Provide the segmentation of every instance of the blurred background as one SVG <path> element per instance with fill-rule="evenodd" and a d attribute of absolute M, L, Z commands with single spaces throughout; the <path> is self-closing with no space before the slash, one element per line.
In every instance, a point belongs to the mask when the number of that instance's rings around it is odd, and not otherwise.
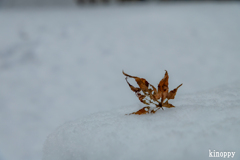
<path fill-rule="evenodd" d="M 68 6 L 80 5 L 80 6 L 84 4 L 92 4 L 101 3 L 105 4 L 112 3 L 116 3 L 133 2 L 144 2 L 142 1 L 149 2 L 181 2 L 202 1 L 240 1 L 238 0 L 40 0 L 42 1 L 38 0 L 0 0 L 0 4 L 4 7 L 29 6 Z"/>
<path fill-rule="evenodd" d="M 40 160 L 42 155 L 42 149 L 47 136 L 59 126 L 67 122 L 81 118 L 97 112 L 105 112 L 134 104 L 139 105 L 137 97 L 130 90 L 122 74 L 122 70 L 131 75 L 145 78 L 152 84 L 156 86 L 163 77 L 166 69 L 170 75 L 169 86 L 172 89 L 183 83 L 176 97 L 180 99 L 182 94 L 191 94 L 222 85 L 240 80 L 239 70 L 240 66 L 240 1 L 172 1 L 168 3 L 160 1 L 151 0 L 143 2 L 120 0 L 88 0 L 0 0 L 0 160 Z"/>

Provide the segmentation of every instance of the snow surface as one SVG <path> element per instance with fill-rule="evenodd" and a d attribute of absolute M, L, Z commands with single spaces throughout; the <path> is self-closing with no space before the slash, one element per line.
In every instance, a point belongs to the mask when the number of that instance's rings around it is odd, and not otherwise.
<path fill-rule="evenodd" d="M 122 74 L 122 69 L 129 74 L 146 78 L 151 84 L 157 85 L 167 69 L 169 73 L 169 86 L 171 90 L 183 82 L 183 86 L 179 89 L 177 97 L 190 93 L 194 93 L 224 84 L 231 83 L 240 79 L 239 68 L 240 52 L 240 6 L 238 2 L 230 3 L 163 3 L 98 6 L 89 6 L 77 8 L 13 9 L 0 8 L 0 120 L 0 155 L 3 160 L 40 160 L 42 156 L 42 147 L 48 135 L 65 122 L 85 117 L 95 113 L 111 110 L 117 111 L 125 106 L 132 105 L 136 108 L 128 108 L 124 112 L 131 112 L 138 108 L 136 104 L 138 100 L 128 87 Z M 173 101 L 177 108 L 158 113 L 179 112 L 181 103 Z M 113 114 L 119 118 L 120 111 Z M 234 110 L 230 111 L 234 116 Z"/>
<path fill-rule="evenodd" d="M 240 159 L 240 126 L 239 128 L 240 120 L 240 81 L 226 85 L 202 92 L 194 94 L 187 94 L 180 96 L 177 100 L 173 102 L 176 106 L 176 108 L 160 110 L 155 114 L 141 115 L 123 115 L 140 109 L 140 107 L 135 105 L 121 108 L 106 112 L 97 113 L 82 119 L 67 123 L 60 127 L 49 136 L 45 144 L 44 151 L 43 160 L 97 160 L 101 159 L 108 160 L 133 160 L 131 159 L 142 160 L 150 159 L 153 160 L 166 159 L 191 160 L 199 160 L 208 159 L 209 155 L 209 149 L 221 152 L 236 152 L 234 159 Z"/>

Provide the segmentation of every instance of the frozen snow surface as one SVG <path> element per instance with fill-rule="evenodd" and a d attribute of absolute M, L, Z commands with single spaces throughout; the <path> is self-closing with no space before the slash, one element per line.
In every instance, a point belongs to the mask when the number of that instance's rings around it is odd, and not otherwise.
<path fill-rule="evenodd" d="M 237 82 L 195 94 L 186 94 L 179 97 L 179 99 L 173 102 L 176 106 L 176 108 L 160 110 L 155 114 L 141 115 L 123 115 L 137 110 L 141 108 L 135 105 L 121 108 L 107 112 L 97 113 L 82 119 L 67 123 L 60 127 L 49 136 L 44 147 L 44 151 L 43 160 L 100 160 L 98 159 L 110 160 L 114 159 L 119 160 L 144 160 L 149 159 L 153 160 L 166 159 L 191 160 L 199 160 L 208 159 L 209 155 L 209 150 L 219 152 L 236 152 L 234 159 L 239 159 L 240 145 L 240 126 L 240 82 Z"/>
<path fill-rule="evenodd" d="M 208 148 L 236 151 L 236 158 L 240 153 L 237 144 L 239 140 L 234 133 L 239 131 L 239 115 L 237 118 L 239 101 L 234 94 L 238 95 L 240 60 L 240 3 L 151 3 L 99 6 L 95 5 L 76 8 L 42 8 L 8 9 L 0 8 L 0 134 L 0 154 L 1 160 L 42 160 L 42 149 L 47 136 L 64 123 L 78 119 L 83 119 L 64 126 L 49 136 L 44 149 L 44 159 L 50 158 L 61 151 L 61 156 L 70 156 L 74 159 L 78 156 L 84 158 L 108 157 L 107 151 L 114 157 L 133 157 L 139 158 L 138 154 L 152 158 L 163 156 L 167 157 L 182 156 L 191 157 L 191 151 L 202 157 L 208 154 Z M 129 74 L 145 78 L 152 84 L 156 86 L 165 73 L 165 68 L 170 75 L 169 86 L 171 90 L 183 82 L 173 103 L 176 108 L 159 111 L 156 115 L 136 116 L 126 116 L 123 114 L 139 110 L 138 100 L 128 87 L 122 74 L 122 70 Z M 219 87 L 220 92 L 198 93 L 226 84 L 226 91 Z M 145 150 L 154 154 L 144 154 Z M 194 145 L 191 140 L 199 144 Z M 91 150 L 97 152 L 90 154 Z M 129 132 L 128 138 L 125 132 Z M 169 149 L 173 149 L 171 155 Z"/>

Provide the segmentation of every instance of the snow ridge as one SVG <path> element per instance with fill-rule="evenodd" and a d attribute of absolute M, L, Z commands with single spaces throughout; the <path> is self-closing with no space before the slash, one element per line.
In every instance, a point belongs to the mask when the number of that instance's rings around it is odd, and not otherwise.
<path fill-rule="evenodd" d="M 237 152 L 234 159 L 239 159 L 240 145 L 239 147 L 240 138 L 238 134 L 240 131 L 240 111 L 239 107 L 240 99 L 240 81 L 234 83 L 214 88 L 206 91 L 193 94 L 187 94 L 179 97 L 173 102 L 177 108 L 167 109 L 160 111 L 153 115 L 135 115 L 127 116 L 123 114 L 136 110 L 140 106 L 134 105 L 120 108 L 120 109 L 107 112 L 97 113 L 82 119 L 67 123 L 60 127 L 47 138 L 44 148 L 43 160 L 95 160 L 99 159 L 110 160 L 115 159 L 119 160 L 124 159 L 128 160 L 135 159 L 143 160 L 148 159 L 156 160 L 163 159 L 195 159 L 199 160 L 209 158 L 209 149 L 213 150 Z"/>

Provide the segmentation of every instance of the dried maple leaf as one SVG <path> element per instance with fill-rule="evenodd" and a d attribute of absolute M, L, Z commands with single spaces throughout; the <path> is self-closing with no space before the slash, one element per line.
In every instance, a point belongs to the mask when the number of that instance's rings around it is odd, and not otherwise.
<path fill-rule="evenodd" d="M 179 85 L 179 86 L 168 93 L 167 98 L 170 99 L 174 99 L 177 92 L 178 88 L 182 86 L 182 84 Z"/>
<path fill-rule="evenodd" d="M 169 78 L 168 73 L 166 70 L 164 78 L 159 82 L 158 87 L 158 93 L 161 99 L 161 103 L 163 103 L 163 101 L 167 98 L 168 92 L 168 80 Z"/>
<path fill-rule="evenodd" d="M 136 112 L 131 113 L 128 115 L 135 114 L 139 115 L 144 114 L 148 114 L 150 110 L 150 107 L 146 106 L 147 107 L 144 107 Z"/>
<path fill-rule="evenodd" d="M 152 109 L 148 106 L 144 107 L 136 112 L 130 113 L 133 114 L 138 114 L 138 115 L 150 113 L 154 113 L 161 108 L 163 109 L 163 107 L 169 108 L 176 107 L 169 103 L 168 102 L 169 99 L 174 99 L 177 92 L 178 88 L 182 86 L 182 84 L 181 84 L 176 88 L 169 92 L 168 83 L 169 75 L 168 77 L 168 72 L 166 71 L 164 76 L 158 85 L 158 90 L 145 79 L 134 76 L 129 75 L 122 71 L 123 73 L 126 77 L 126 81 L 128 84 L 131 90 L 134 92 L 141 102 L 148 105 L 153 104 L 157 107 L 153 109 Z M 127 80 L 128 76 L 130 78 L 134 78 L 137 83 L 139 87 L 135 87 L 130 84 Z"/>

